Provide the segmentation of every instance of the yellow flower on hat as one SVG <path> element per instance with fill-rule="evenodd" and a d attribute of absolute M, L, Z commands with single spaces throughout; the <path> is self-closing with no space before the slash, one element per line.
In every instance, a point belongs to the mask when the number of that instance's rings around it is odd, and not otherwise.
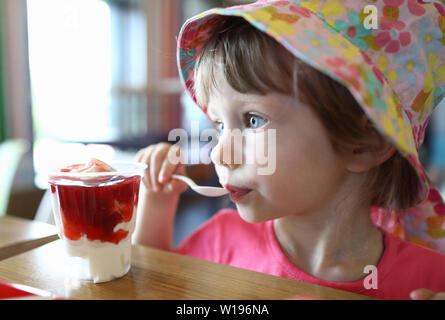
<path fill-rule="evenodd" d="M 399 104 L 397 98 L 394 94 L 388 98 L 384 100 L 386 104 L 387 108 L 387 114 L 382 114 L 381 118 L 383 127 L 386 133 L 393 138 L 401 150 L 408 154 L 416 153 L 416 147 L 414 139 L 411 128 L 405 123 L 403 116 L 400 103 Z"/>
<path fill-rule="evenodd" d="M 444 82 L 445 80 L 445 64 L 441 64 L 436 71 L 436 78 L 438 82 Z"/>
<path fill-rule="evenodd" d="M 416 97 L 411 107 L 412 111 L 420 112 L 419 117 L 420 122 L 425 111 L 433 106 L 434 93 L 438 87 L 436 80 L 437 81 L 441 82 L 445 80 L 445 64 L 440 65 L 435 71 L 435 68 L 438 61 L 438 57 L 434 53 L 430 52 L 428 58 L 428 65 L 427 72 L 424 79 L 424 85 L 423 90 L 420 91 Z M 435 81 L 434 76 L 434 69 L 435 73 L 436 81 Z"/>
<path fill-rule="evenodd" d="M 349 42 L 349 41 L 338 34 L 333 34 L 331 38 L 328 39 L 328 42 L 332 45 L 336 47 L 341 47 L 343 56 L 350 61 L 354 61 L 356 56 L 360 56 L 361 55 L 360 50 L 359 48 Z"/>
<path fill-rule="evenodd" d="M 264 25 L 266 29 L 265 31 L 269 33 L 273 36 L 281 39 L 283 35 L 291 35 L 295 33 L 295 28 L 291 25 L 300 19 L 299 15 L 295 15 L 279 14 L 277 8 L 272 6 L 268 6 L 263 8 L 246 13 L 245 18 L 252 21 L 258 22 Z"/>
<path fill-rule="evenodd" d="M 428 217 L 426 221 L 427 223 L 428 228 L 427 233 L 429 235 L 434 239 L 442 238 L 445 237 L 445 229 L 442 227 L 445 226 L 445 217 L 441 216 L 431 216 L 433 217 Z"/>
<path fill-rule="evenodd" d="M 389 79 L 391 84 L 393 84 L 398 81 L 397 72 L 394 70 L 388 70 L 387 72 L 388 64 L 388 60 L 384 54 L 380 55 L 377 61 L 377 66 L 380 71 L 386 75 L 387 79 Z"/>
<path fill-rule="evenodd" d="M 382 118 L 382 123 L 386 134 L 392 137 L 394 137 L 396 132 L 396 130 L 391 120 L 386 117 Z"/>
<path fill-rule="evenodd" d="M 305 8 L 309 10 L 314 13 L 315 13 L 319 12 L 325 19 L 326 17 L 326 23 L 327 23 L 334 27 L 335 25 L 335 20 L 328 20 L 329 17 L 332 17 L 337 16 L 342 14 L 346 11 L 345 10 L 344 6 L 340 3 L 336 1 L 328 1 L 321 9 L 318 1 L 300 1 L 300 6 Z"/>
<path fill-rule="evenodd" d="M 434 244 L 427 241 L 426 241 L 420 237 L 415 235 L 411 236 L 410 235 L 409 241 L 413 243 L 417 244 L 421 246 L 428 247 L 432 249 L 436 249 L 435 248 Z"/>

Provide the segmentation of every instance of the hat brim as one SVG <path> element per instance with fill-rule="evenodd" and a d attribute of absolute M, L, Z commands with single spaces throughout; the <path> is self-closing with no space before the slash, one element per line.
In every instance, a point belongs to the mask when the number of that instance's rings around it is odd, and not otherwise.
<path fill-rule="evenodd" d="M 186 21 L 181 30 L 178 40 L 178 65 L 181 80 L 191 98 L 196 102 L 193 90 L 194 77 L 193 70 L 195 62 L 207 40 L 210 38 L 215 27 L 224 20 L 224 16 L 238 16 L 243 18 L 255 27 L 266 33 L 280 43 L 296 57 L 342 84 L 349 90 L 378 131 L 389 140 L 402 155 L 408 160 L 415 170 L 419 179 L 419 189 L 417 197 L 418 204 L 427 198 L 429 187 L 429 181 L 424 168 L 421 164 L 409 117 L 403 109 L 393 89 L 382 73 L 373 64 L 367 55 L 348 39 L 337 32 L 330 23 L 308 10 L 293 3 L 285 1 L 274 3 L 260 2 L 248 5 L 225 8 L 217 8 L 209 10 Z"/>

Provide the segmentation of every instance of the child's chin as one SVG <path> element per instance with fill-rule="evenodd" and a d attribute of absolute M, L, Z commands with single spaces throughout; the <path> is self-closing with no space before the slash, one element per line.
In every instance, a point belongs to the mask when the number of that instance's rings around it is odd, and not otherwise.
<path fill-rule="evenodd" d="M 238 212 L 241 218 L 245 221 L 249 223 L 261 223 L 266 221 L 269 220 L 268 218 L 260 215 L 254 212 L 249 209 L 243 208 L 241 208 L 237 205 Z"/>

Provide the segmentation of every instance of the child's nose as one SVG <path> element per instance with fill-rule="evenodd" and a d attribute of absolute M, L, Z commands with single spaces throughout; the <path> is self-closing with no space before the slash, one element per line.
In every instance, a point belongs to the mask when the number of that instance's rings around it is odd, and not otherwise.
<path fill-rule="evenodd" d="M 226 129 L 221 136 L 217 144 L 213 149 L 211 153 L 211 158 L 212 162 L 216 165 L 225 166 L 231 169 L 234 169 L 238 167 L 242 164 L 242 135 L 240 140 L 235 133 L 235 136 L 231 134 L 226 134 Z"/>

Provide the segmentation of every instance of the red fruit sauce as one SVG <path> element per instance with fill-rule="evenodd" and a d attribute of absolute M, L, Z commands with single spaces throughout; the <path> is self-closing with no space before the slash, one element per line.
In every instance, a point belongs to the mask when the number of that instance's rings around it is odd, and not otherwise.
<path fill-rule="evenodd" d="M 51 183 L 51 193 L 58 193 L 60 210 L 60 215 L 63 228 L 63 233 L 69 240 L 79 240 L 81 236 L 85 235 L 89 241 L 98 240 L 117 244 L 128 235 L 128 231 L 120 229 L 115 232 L 112 232 L 117 224 L 124 222 L 129 222 L 132 217 L 134 208 L 138 202 L 138 196 L 141 176 L 134 176 L 132 177 L 113 177 L 113 183 L 101 181 L 97 182 L 89 181 L 84 185 L 63 185 Z"/>

